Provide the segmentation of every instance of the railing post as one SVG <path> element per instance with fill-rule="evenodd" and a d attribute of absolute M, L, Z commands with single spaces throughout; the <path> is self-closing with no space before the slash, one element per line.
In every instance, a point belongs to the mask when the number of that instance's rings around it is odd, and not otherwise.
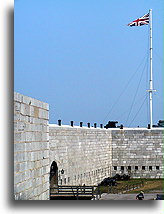
<path fill-rule="evenodd" d="M 78 193 L 79 195 L 78 189 L 78 185 L 77 188 L 77 201 L 78 199 Z"/>
<path fill-rule="evenodd" d="M 92 187 L 92 197 L 94 197 L 94 187 Z"/>
<path fill-rule="evenodd" d="M 85 195 L 85 189 L 86 191 L 85 186 L 86 185 L 83 185 L 84 188 L 83 191 Z"/>
<path fill-rule="evenodd" d="M 101 199 L 101 197 L 100 186 L 98 186 L 98 194 Z"/>

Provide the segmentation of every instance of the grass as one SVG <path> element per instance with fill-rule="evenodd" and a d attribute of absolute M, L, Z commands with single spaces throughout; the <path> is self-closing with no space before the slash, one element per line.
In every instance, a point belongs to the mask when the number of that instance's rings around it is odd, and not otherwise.
<path fill-rule="evenodd" d="M 138 189 L 133 190 L 128 192 L 129 193 L 139 193 L 140 191 L 144 191 L 144 193 L 155 193 L 162 192 L 160 193 L 164 192 L 164 179 L 143 179 L 144 185 L 144 186 Z"/>
<path fill-rule="evenodd" d="M 117 181 L 118 185 L 115 187 L 113 188 L 121 189 L 125 189 L 127 185 L 131 185 L 132 188 L 132 185 L 135 185 L 142 182 L 145 183 L 143 184 L 145 185 L 140 188 L 128 191 L 127 193 L 126 191 L 126 195 L 128 193 L 139 193 L 140 191 L 144 191 L 144 193 L 159 193 L 157 192 L 161 193 L 164 192 L 164 179 L 131 179 L 128 181 Z M 109 187 L 103 186 L 101 186 L 100 189 L 101 193 L 108 193 L 108 191 Z"/>

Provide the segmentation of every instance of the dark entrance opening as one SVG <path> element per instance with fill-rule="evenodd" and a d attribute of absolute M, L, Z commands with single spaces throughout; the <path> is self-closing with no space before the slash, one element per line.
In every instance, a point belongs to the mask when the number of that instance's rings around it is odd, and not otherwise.
<path fill-rule="evenodd" d="M 58 167 L 56 162 L 54 161 L 53 161 L 50 168 L 50 188 L 57 187 L 58 185 Z"/>

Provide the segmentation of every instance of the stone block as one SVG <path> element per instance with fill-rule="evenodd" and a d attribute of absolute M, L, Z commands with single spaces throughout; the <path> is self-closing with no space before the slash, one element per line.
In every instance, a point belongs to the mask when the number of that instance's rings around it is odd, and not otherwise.
<path fill-rule="evenodd" d="M 50 163 L 49 159 L 47 158 L 45 159 L 43 159 L 43 166 L 49 165 Z"/>
<path fill-rule="evenodd" d="M 37 118 L 39 117 L 39 113 L 40 109 L 38 107 L 34 106 L 34 117 Z"/>
<path fill-rule="evenodd" d="M 14 152 L 20 152 L 25 151 L 25 143 L 15 143 L 14 146 Z"/>
<path fill-rule="evenodd" d="M 46 150 L 43 151 L 43 155 L 44 159 L 47 158 L 51 157 L 50 156 L 50 151 L 49 150 L 50 149 Z"/>
<path fill-rule="evenodd" d="M 42 150 L 49 150 L 49 142 L 47 141 L 43 142 L 41 142 L 41 146 Z"/>
<path fill-rule="evenodd" d="M 14 121 L 20 121 L 21 115 L 18 113 L 14 112 Z"/>
<path fill-rule="evenodd" d="M 25 189 L 28 189 L 33 188 L 32 184 L 32 180 L 30 179 L 26 181 L 25 184 Z"/>
<path fill-rule="evenodd" d="M 49 104 L 44 102 L 42 104 L 42 108 L 49 111 Z"/>
<path fill-rule="evenodd" d="M 26 160 L 25 158 L 26 156 L 25 152 L 18 152 L 20 153 L 14 152 L 14 162 L 18 163 L 16 162 L 22 162 Z"/>
<path fill-rule="evenodd" d="M 25 151 L 27 152 L 28 151 L 32 151 L 32 147 L 31 142 L 26 142 L 25 145 Z"/>
<path fill-rule="evenodd" d="M 39 113 L 38 117 L 42 119 L 48 119 L 48 111 L 47 111 L 43 109 L 39 109 Z"/>
<path fill-rule="evenodd" d="M 37 152 L 31 152 L 31 161 L 35 161 L 39 159 L 38 158 Z"/>
<path fill-rule="evenodd" d="M 29 107 L 29 116 L 34 117 L 34 111 L 35 107 L 31 105 Z"/>
<path fill-rule="evenodd" d="M 35 135 L 37 134 L 34 132 L 26 132 L 26 142 L 32 142 L 36 140 Z"/>
<path fill-rule="evenodd" d="M 34 188 L 33 191 L 34 195 L 36 198 L 37 201 L 38 192 L 38 188 Z"/>
<path fill-rule="evenodd" d="M 14 132 L 14 142 L 22 142 L 26 141 L 26 133 L 24 132 Z"/>
<path fill-rule="evenodd" d="M 16 193 L 21 193 L 25 190 L 25 186 L 23 181 L 22 183 L 18 183 L 16 187 Z"/>
<path fill-rule="evenodd" d="M 31 170 L 31 164 L 30 167 L 27 168 L 30 170 L 26 170 L 25 173 L 25 180 L 33 179 L 31 177 L 31 173 L 30 168 Z M 29 167 L 29 164 L 28 165 Z"/>
<path fill-rule="evenodd" d="M 35 106 L 39 108 L 43 108 L 43 102 L 36 99 L 32 99 L 31 101 L 31 105 Z"/>
<path fill-rule="evenodd" d="M 30 106 L 23 103 L 21 103 L 21 108 L 20 113 L 24 115 L 30 115 Z"/>
<path fill-rule="evenodd" d="M 14 184 L 17 184 L 22 182 L 23 180 L 22 173 L 15 173 L 14 178 Z"/>
<path fill-rule="evenodd" d="M 14 112 L 20 113 L 21 111 L 21 103 L 17 102 L 14 102 Z"/>
<path fill-rule="evenodd" d="M 47 182 L 43 184 L 43 192 L 45 192 L 49 190 L 49 182 Z"/>
<path fill-rule="evenodd" d="M 20 172 L 20 163 L 15 163 L 14 166 L 14 173 L 16 173 Z"/>
<path fill-rule="evenodd" d="M 33 99 L 27 96 L 24 96 L 23 94 L 22 99 L 23 97 L 22 103 L 26 104 L 27 105 L 31 105 L 31 100 Z"/>
<path fill-rule="evenodd" d="M 43 200 L 43 194 L 41 194 L 38 196 L 38 200 Z"/>
<path fill-rule="evenodd" d="M 25 131 L 26 127 L 26 123 L 21 121 L 20 122 L 16 121 L 18 122 L 14 122 L 14 131 L 17 132 Z"/>
<path fill-rule="evenodd" d="M 18 102 L 22 102 L 23 100 L 23 96 L 20 94 L 16 92 L 14 92 L 14 100 Z"/>

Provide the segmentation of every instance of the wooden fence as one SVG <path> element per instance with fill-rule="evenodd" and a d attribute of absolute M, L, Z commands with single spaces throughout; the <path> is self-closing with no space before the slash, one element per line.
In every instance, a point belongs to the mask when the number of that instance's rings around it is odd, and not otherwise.
<path fill-rule="evenodd" d="M 97 198 L 97 199 L 101 197 L 101 194 L 98 186 L 58 186 L 56 187 L 50 188 L 50 197 L 62 197 L 60 196 L 69 197 L 76 197 L 78 199 L 80 197 L 86 197 Z"/>

